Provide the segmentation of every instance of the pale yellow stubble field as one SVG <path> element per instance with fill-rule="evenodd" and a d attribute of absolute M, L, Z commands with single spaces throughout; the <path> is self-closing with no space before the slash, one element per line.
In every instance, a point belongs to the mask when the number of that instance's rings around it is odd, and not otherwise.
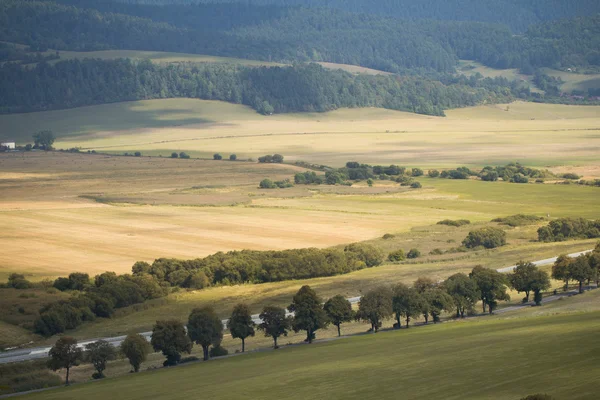
<path fill-rule="evenodd" d="M 321 114 L 296 114 L 263 116 L 244 106 L 189 99 L 167 99 L 114 104 L 40 113 L 0 116 L 0 125 L 23 142 L 29 141 L 30 134 L 41 127 L 53 130 L 59 137 L 56 145 L 63 148 L 76 147 L 116 152 L 139 151 L 148 154 L 168 156 L 172 151 L 185 151 L 194 156 L 211 157 L 216 151 L 225 155 L 236 153 L 240 158 L 256 157 L 269 153 L 281 153 L 289 160 L 300 160 L 339 166 L 350 160 L 372 163 L 394 163 L 408 166 L 435 167 L 454 167 L 458 165 L 480 166 L 490 163 L 517 161 L 536 166 L 584 165 L 600 166 L 600 107 L 539 104 L 517 102 L 509 105 L 484 106 L 447 111 L 447 118 L 426 116 L 381 109 L 343 109 Z"/>

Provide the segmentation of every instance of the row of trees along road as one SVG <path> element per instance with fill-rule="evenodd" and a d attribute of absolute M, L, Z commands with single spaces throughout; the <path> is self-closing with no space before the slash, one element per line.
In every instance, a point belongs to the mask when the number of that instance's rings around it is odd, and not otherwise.
<path fill-rule="evenodd" d="M 256 330 L 262 331 L 266 337 L 272 337 L 274 348 L 278 348 L 278 339 L 292 331 L 297 332 L 306 331 L 306 343 L 312 343 L 318 330 L 333 324 L 341 337 L 341 324 L 355 320 L 370 324 L 370 331 L 375 333 L 381 328 L 384 321 L 391 318 L 395 320 L 394 328 L 401 328 L 403 319 L 408 329 L 412 319 L 423 316 L 426 324 L 430 318 L 437 323 L 444 312 L 456 312 L 456 317 L 460 318 L 473 313 L 475 305 L 481 300 L 484 313 L 493 313 L 501 300 L 509 300 L 507 285 L 526 296 L 522 302 L 529 302 L 530 292 L 534 293 L 535 305 L 541 305 L 542 292 L 550 287 L 549 275 L 532 263 L 520 261 L 512 274 L 502 274 L 495 270 L 476 266 L 469 275 L 458 273 L 441 282 L 425 277 L 420 277 L 410 286 L 400 282 L 393 286 L 385 285 L 372 289 L 362 296 L 357 311 L 353 310 L 350 302 L 341 295 L 336 295 L 324 302 L 309 285 L 302 286 L 295 295 L 287 309 L 294 316 L 287 314 L 285 308 L 272 305 L 265 306 L 259 316 L 261 321 L 258 325 L 253 321 L 250 308 L 246 304 L 240 303 L 234 307 L 227 324 L 232 337 L 241 340 L 244 353 L 246 339 L 255 336 Z M 108 362 L 115 359 L 119 353 L 129 360 L 134 372 L 138 372 L 150 351 L 162 352 L 166 359 L 163 366 L 176 365 L 181 361 L 181 353 L 190 353 L 195 343 L 203 348 L 203 359 L 227 354 L 227 350 L 221 347 L 225 327 L 212 307 L 206 306 L 193 309 L 189 316 L 187 326 L 175 319 L 157 321 L 153 329 L 150 343 L 140 334 L 129 334 L 121 344 L 119 352 L 109 343 L 102 340 L 86 345 L 85 351 L 78 347 L 76 339 L 69 337 L 61 337 L 51 349 L 48 365 L 52 370 L 66 369 L 66 383 L 69 384 L 69 369 L 83 361 L 93 364 L 96 371 L 92 377 L 96 379 L 102 378 Z M 578 272 L 585 257 L 588 267 L 593 264 L 596 272 L 600 263 L 600 243 L 594 252 L 573 260 L 561 255 L 553 269 L 553 277 L 563 274 L 564 265 L 568 265 L 570 273 L 569 279 L 586 280 Z"/>

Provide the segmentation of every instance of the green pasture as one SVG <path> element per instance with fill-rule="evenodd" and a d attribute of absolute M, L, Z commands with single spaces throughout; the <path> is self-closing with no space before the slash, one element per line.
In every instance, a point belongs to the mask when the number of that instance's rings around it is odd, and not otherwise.
<path fill-rule="evenodd" d="M 39 399 L 104 399 L 117 393 L 127 399 L 180 399 L 199 398 L 222 399 L 296 399 L 317 398 L 340 399 L 389 398 L 433 399 L 497 399 L 515 400 L 532 393 L 547 393 L 558 399 L 595 399 L 597 394 L 596 381 L 600 369 L 597 360 L 600 355 L 600 342 L 596 341 L 600 326 L 600 312 L 595 312 L 546 317 L 471 321 L 466 323 L 454 322 L 407 330 L 383 332 L 316 344 L 283 348 L 274 352 L 260 352 L 238 357 L 121 377 L 100 382 L 34 394 L 24 398 Z"/>

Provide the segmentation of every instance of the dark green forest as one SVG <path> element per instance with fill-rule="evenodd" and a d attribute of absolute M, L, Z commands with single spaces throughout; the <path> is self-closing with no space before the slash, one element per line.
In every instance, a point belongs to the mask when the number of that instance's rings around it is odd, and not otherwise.
<path fill-rule="evenodd" d="M 343 107 L 380 107 L 432 115 L 443 115 L 444 109 L 488 103 L 506 102 L 518 98 L 527 98 L 530 89 L 502 78 L 497 79 L 445 75 L 436 80 L 415 76 L 355 75 L 339 70 L 328 70 L 317 64 L 299 64 L 288 67 L 263 67 L 259 68 L 210 64 L 171 65 L 163 66 L 146 61 L 136 62 L 124 59 L 109 61 L 86 59 L 61 61 L 54 64 L 40 63 L 32 68 L 24 68 L 17 64 L 6 64 L 0 68 L 0 113 L 37 111 L 133 100 L 181 97 L 218 100 L 247 105 L 264 114 L 292 112 L 321 112 Z"/>
<path fill-rule="evenodd" d="M 452 72 L 459 59 L 472 59 L 497 68 L 520 68 L 582 66 L 599 64 L 600 15 L 592 15 L 531 26 L 524 35 L 516 36 L 507 26 L 477 22 L 421 20 L 402 20 L 374 15 L 351 13 L 339 10 L 231 4 L 208 4 L 157 6 L 125 4 L 107 1 L 89 0 L 26 1 L 6 0 L 0 4 L 0 40 L 28 45 L 35 49 L 78 50 L 127 49 L 187 52 L 291 63 L 297 61 L 324 61 L 358 65 L 397 73 L 417 69 Z"/>
<path fill-rule="evenodd" d="M 442 116 L 445 109 L 521 99 L 540 101 L 573 102 L 577 100 L 560 97 L 560 82 L 536 71 L 540 67 L 565 68 L 569 66 L 596 68 L 600 66 L 600 14 L 594 15 L 592 2 L 585 1 L 569 6 L 558 0 L 504 1 L 508 11 L 525 7 L 533 16 L 524 35 L 515 35 L 508 25 L 488 23 L 479 6 L 473 6 L 474 17 L 461 22 L 439 17 L 450 4 L 471 4 L 470 0 L 455 0 L 443 5 L 435 0 L 407 6 L 406 14 L 385 13 L 406 20 L 379 15 L 393 4 L 384 0 L 375 4 L 371 13 L 355 13 L 339 10 L 341 3 L 334 0 L 325 3 L 332 8 L 305 8 L 314 4 L 310 1 L 281 1 L 274 5 L 267 0 L 240 4 L 220 2 L 203 4 L 139 4 L 106 0 L 5 0 L 0 3 L 0 48 L 0 61 L 6 61 L 0 68 L 0 113 L 37 111 L 132 100 L 180 97 L 220 100 L 248 105 L 264 114 L 289 112 L 326 111 L 342 107 L 379 107 Z M 256 68 L 210 65 L 157 66 L 147 62 L 85 60 L 81 61 L 62 61 L 52 65 L 44 62 L 59 57 L 62 50 L 87 51 L 105 49 L 148 50 L 192 53 L 284 62 L 293 66 L 281 68 Z M 546 91 L 546 98 L 531 94 L 521 83 L 497 79 L 455 77 L 458 59 L 471 59 L 496 68 L 519 68 L 524 72 L 535 75 L 535 83 Z M 328 71 L 316 65 L 300 65 L 312 61 L 324 61 L 363 66 L 396 73 L 396 76 L 358 76 L 340 71 Z M 543 20 L 586 13 L 591 15 L 530 25 Z M 428 19 L 416 19 L 419 10 L 429 10 Z M 351 1 L 349 9 L 359 11 L 361 1 Z M 554 12 L 542 11 L 542 5 L 555 5 Z M 19 63 L 33 65 L 24 69 Z M 27 49 L 9 43 L 27 45 Z"/>
<path fill-rule="evenodd" d="M 575 1 L 563 0 L 417 0 L 381 0 L 375 1 L 361 0 L 187 0 L 119 0 L 124 3 L 153 5 L 167 4 L 226 3 L 235 2 L 243 4 L 291 6 L 324 7 L 359 13 L 382 15 L 405 19 L 426 19 L 487 22 L 508 25 L 514 32 L 524 32 L 530 25 L 561 18 L 590 15 L 600 12 L 600 3 L 595 0 L 579 0 Z"/>

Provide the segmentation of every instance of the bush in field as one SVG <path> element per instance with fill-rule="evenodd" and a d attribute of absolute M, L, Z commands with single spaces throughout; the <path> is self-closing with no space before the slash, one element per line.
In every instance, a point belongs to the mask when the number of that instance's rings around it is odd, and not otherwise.
<path fill-rule="evenodd" d="M 368 267 L 372 267 L 380 265 L 384 259 L 384 255 L 381 250 L 371 245 L 363 243 L 352 243 L 354 244 L 347 245 L 344 250 L 348 257 L 361 261 Z"/>
<path fill-rule="evenodd" d="M 295 174 L 294 178 L 294 182 L 297 184 L 322 184 L 323 182 L 323 176 L 318 176 L 315 172 L 309 171 L 307 171 L 303 173 L 299 173 Z"/>
<path fill-rule="evenodd" d="M 497 181 L 499 177 L 499 175 L 496 171 L 492 171 L 484 170 L 480 175 L 482 181 Z"/>
<path fill-rule="evenodd" d="M 174 152 L 171 154 L 171 158 L 177 158 L 179 157 L 178 153 Z"/>
<path fill-rule="evenodd" d="M 440 172 L 436 169 L 433 169 L 428 171 L 428 176 L 432 178 L 436 178 L 440 176 Z"/>
<path fill-rule="evenodd" d="M 275 155 L 266 155 L 258 158 L 259 163 L 283 163 L 284 158 L 282 155 L 278 154 L 273 154 Z"/>
<path fill-rule="evenodd" d="M 406 257 L 403 250 L 401 249 L 389 253 L 388 258 L 388 260 L 394 262 L 401 261 L 405 260 Z"/>
<path fill-rule="evenodd" d="M 574 173 L 566 173 L 561 175 L 562 178 L 572 180 L 577 180 L 581 178 L 580 176 Z"/>
<path fill-rule="evenodd" d="M 382 236 L 382 238 L 385 240 L 387 240 L 395 238 L 395 235 L 393 234 L 387 233 Z"/>
<path fill-rule="evenodd" d="M 407 258 L 412 259 L 413 259 L 417 258 L 421 256 L 421 254 L 419 250 L 415 248 L 412 249 L 411 248 L 407 254 Z"/>
<path fill-rule="evenodd" d="M 229 156 L 229 160 L 231 161 L 235 161 L 237 160 L 237 156 L 236 154 L 232 154 Z"/>
<path fill-rule="evenodd" d="M 216 153 L 213 155 L 213 159 L 216 160 L 222 160 L 222 158 L 223 158 L 221 154 L 217 153 Z"/>
<path fill-rule="evenodd" d="M 263 179 L 259 184 L 259 188 L 264 189 L 272 189 L 277 188 L 277 186 L 272 180 L 265 178 L 267 179 Z"/>
<path fill-rule="evenodd" d="M 416 177 L 423 176 L 424 173 L 422 169 L 418 168 L 412 168 L 412 171 L 411 176 Z"/>
<path fill-rule="evenodd" d="M 227 349 L 223 347 L 220 345 L 211 348 L 209 352 L 209 356 L 210 358 L 227 356 L 229 354 Z"/>
<path fill-rule="evenodd" d="M 10 274 L 8 279 L 7 286 L 16 289 L 27 289 L 32 287 L 33 285 L 27 280 L 26 280 L 24 275 L 15 273 L 11 273 L 13 274 Z"/>
<path fill-rule="evenodd" d="M 142 152 L 136 151 L 134 154 L 135 157 L 141 157 L 142 154 L 140 153 Z"/>
<path fill-rule="evenodd" d="M 459 227 L 461 226 L 470 224 L 470 221 L 468 220 L 463 219 L 459 220 L 451 220 L 447 219 L 445 220 L 444 220 L 437 222 L 437 224 L 442 225 L 452 226 L 455 227 Z"/>
<path fill-rule="evenodd" d="M 190 157 L 187 153 L 183 152 L 179 153 L 179 158 L 184 159 L 189 159 Z"/>
<path fill-rule="evenodd" d="M 465 247 L 469 248 L 473 248 L 477 247 L 482 246 L 488 249 L 494 248 L 502 246 L 506 244 L 506 233 L 502 229 L 491 227 L 485 227 L 480 229 L 469 232 L 469 233 L 462 243 Z"/>
<path fill-rule="evenodd" d="M 414 189 L 418 189 L 423 187 L 422 186 L 420 182 L 415 182 L 411 183 L 410 187 Z"/>
<path fill-rule="evenodd" d="M 512 183 L 527 183 L 529 182 L 529 178 L 523 174 L 517 173 L 511 177 L 509 181 Z"/>
<path fill-rule="evenodd" d="M 493 219 L 492 222 L 496 222 L 503 225 L 507 225 L 512 227 L 523 226 L 534 224 L 544 219 L 544 218 L 533 215 L 519 214 L 515 215 Z"/>

